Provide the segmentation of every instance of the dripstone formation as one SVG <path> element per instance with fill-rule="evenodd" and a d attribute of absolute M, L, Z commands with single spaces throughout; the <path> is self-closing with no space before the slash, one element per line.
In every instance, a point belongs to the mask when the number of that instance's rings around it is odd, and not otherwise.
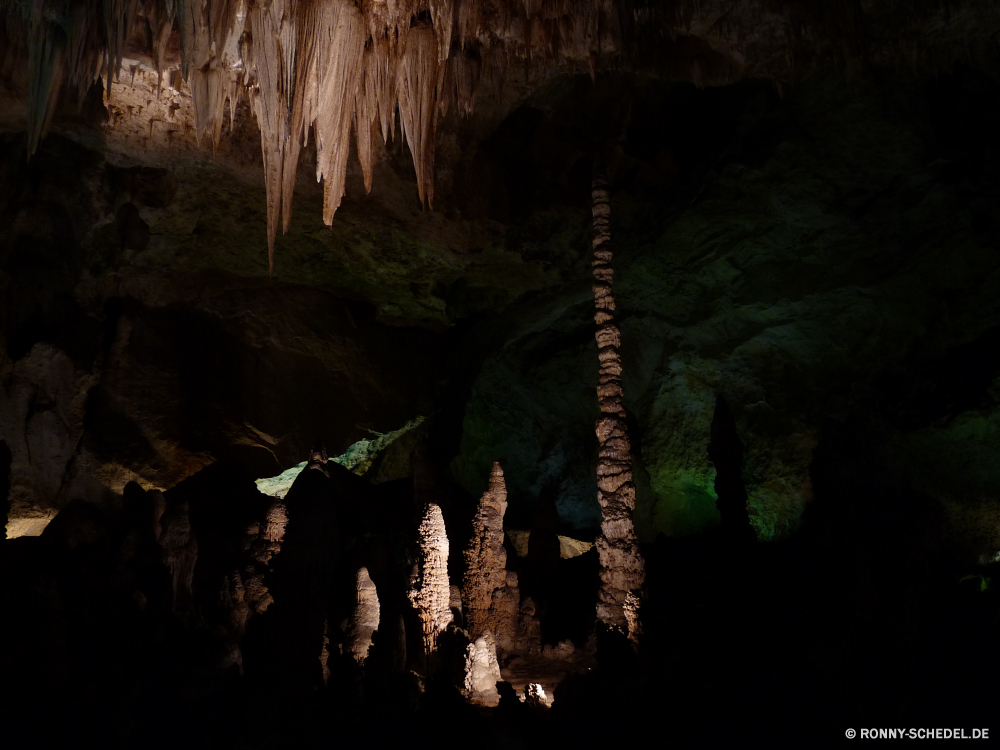
<path fill-rule="evenodd" d="M 635 509 L 635 486 L 633 481 L 631 451 L 623 404 L 622 369 L 619 351 L 621 334 L 614 321 L 615 302 L 612 292 L 613 275 L 610 224 L 610 197 L 607 182 L 603 176 L 595 176 L 592 190 L 593 216 L 593 263 L 596 333 L 600 361 L 598 394 L 601 416 L 595 425 L 600 447 L 598 466 L 598 501 L 602 510 L 601 533 L 596 542 L 600 560 L 600 583 L 597 608 L 598 618 L 607 625 L 629 633 L 633 630 L 625 609 L 626 601 L 637 592 L 643 585 L 645 568 L 635 532 L 632 515 Z"/>
<path fill-rule="evenodd" d="M 504 537 L 503 520 L 507 505 L 507 495 L 502 469 L 499 463 L 494 463 L 487 490 L 481 497 L 478 510 L 473 522 L 473 534 L 469 546 L 464 553 L 466 568 L 462 593 L 463 612 L 465 620 L 465 627 L 472 640 L 490 632 L 495 638 L 499 627 L 498 613 L 494 605 L 494 596 L 507 585 L 506 554 L 503 544 Z"/>
<path fill-rule="evenodd" d="M 452 620 L 450 605 L 450 587 L 448 575 L 448 564 L 449 544 L 441 508 L 436 503 L 427 503 L 418 531 L 418 558 L 415 563 L 408 596 L 419 617 L 421 625 L 425 654 L 430 655 L 436 650 L 438 638 Z"/>
<path fill-rule="evenodd" d="M 369 575 L 367 568 L 363 567 L 357 571 L 355 604 L 347 634 L 347 644 L 352 656 L 358 664 L 363 664 L 367 658 L 372 642 L 372 635 L 379 628 L 380 611 L 377 590 Z"/>

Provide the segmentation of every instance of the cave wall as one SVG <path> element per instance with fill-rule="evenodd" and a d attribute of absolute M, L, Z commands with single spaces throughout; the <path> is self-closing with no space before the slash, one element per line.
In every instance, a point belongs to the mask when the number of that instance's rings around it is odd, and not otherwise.
<path fill-rule="evenodd" d="M 318 279 L 310 287 L 223 274 L 195 261 L 172 272 L 146 259 L 161 252 L 183 257 L 186 247 L 160 219 L 191 199 L 192 185 L 179 186 L 176 171 L 159 167 L 119 167 L 83 145 L 52 135 L 29 163 L 25 158 L 23 136 L 8 134 L 2 140 L 0 195 L 0 282 L 3 292 L 0 367 L 0 433 L 12 450 L 10 535 L 38 534 L 55 512 L 77 498 L 113 507 L 125 484 L 134 479 L 147 488 L 168 488 L 218 459 L 232 459 L 256 476 L 270 476 L 301 461 L 316 438 L 325 438 L 336 454 L 374 429 L 385 433 L 430 410 L 437 337 L 430 329 L 392 327 L 378 321 L 375 306 L 345 298 Z"/>
<path fill-rule="evenodd" d="M 717 523 L 715 468 L 707 451 L 718 396 L 731 404 L 745 456 L 743 474 L 751 522 L 762 540 L 793 533 L 812 498 L 810 467 L 815 449 L 830 424 L 863 415 L 888 440 L 896 479 L 942 499 L 957 527 L 994 512 L 998 485 L 987 466 L 998 466 L 995 433 L 997 362 L 990 353 L 1000 311 L 996 165 L 997 81 L 982 72 L 961 68 L 934 82 L 886 72 L 846 82 L 836 76 L 816 76 L 785 99 L 753 83 L 709 91 L 651 85 L 639 95 L 619 86 L 620 109 L 636 102 L 621 126 L 611 170 L 615 178 L 612 204 L 626 404 L 638 427 L 637 475 L 648 474 L 647 490 L 640 485 L 636 522 L 643 537 L 694 533 Z M 551 467 L 561 467 L 557 503 L 563 523 L 580 528 L 594 525 L 593 454 L 587 427 L 594 404 L 590 374 L 596 355 L 580 271 L 565 265 L 568 284 L 516 315 L 503 346 L 485 363 L 465 412 L 461 454 L 453 465 L 455 477 L 473 491 L 479 490 L 491 447 L 502 446 L 514 513 L 518 491 L 537 496 Z M 552 108 L 563 116 L 586 103 L 556 94 Z M 524 136 L 522 158 L 529 161 L 539 126 Z M 560 250 L 566 241 L 556 234 L 547 242 Z M 558 131 L 572 145 L 573 132 Z"/>

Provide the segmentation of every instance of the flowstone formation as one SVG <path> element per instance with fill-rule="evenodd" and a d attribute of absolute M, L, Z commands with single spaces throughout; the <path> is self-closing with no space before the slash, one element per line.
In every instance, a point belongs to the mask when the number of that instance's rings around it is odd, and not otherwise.
<path fill-rule="evenodd" d="M 420 619 L 425 655 L 429 656 L 436 651 L 438 638 L 452 620 L 450 605 L 450 587 L 448 575 L 448 564 L 449 544 L 441 508 L 436 503 L 428 503 L 425 507 L 422 520 L 418 530 L 418 554 L 408 596 Z"/>
<path fill-rule="evenodd" d="M 600 448 L 598 463 L 598 501 L 602 510 L 601 532 L 596 541 L 600 562 L 600 581 L 597 609 L 598 618 L 607 625 L 633 634 L 636 614 L 626 614 L 626 602 L 633 611 L 636 606 L 636 592 L 642 587 L 645 576 L 645 565 L 639 549 L 632 518 L 635 507 L 635 486 L 633 481 L 631 451 L 625 417 L 621 380 L 622 370 L 619 350 L 621 334 L 614 322 L 615 301 L 612 292 L 613 273 L 610 228 L 610 197 L 606 178 L 595 175 L 592 192 L 593 212 L 593 262 L 596 334 L 600 363 L 598 393 L 601 415 L 596 427 Z"/>

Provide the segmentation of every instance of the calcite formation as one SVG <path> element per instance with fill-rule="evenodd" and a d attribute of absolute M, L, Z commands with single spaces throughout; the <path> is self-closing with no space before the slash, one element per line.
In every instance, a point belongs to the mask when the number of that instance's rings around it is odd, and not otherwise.
<path fill-rule="evenodd" d="M 418 530 L 418 540 L 419 554 L 411 580 L 408 598 L 416 610 L 421 622 L 425 654 L 429 655 L 436 650 L 438 638 L 452 620 L 448 567 L 449 544 L 441 508 L 436 503 L 428 503 L 425 507 L 422 520 Z"/>
<path fill-rule="evenodd" d="M 507 496 L 502 467 L 494 462 L 487 490 L 481 497 L 477 513 L 473 521 L 473 534 L 464 556 L 466 568 L 462 591 L 462 599 L 465 628 L 473 640 L 487 635 L 492 639 L 498 654 L 540 651 L 539 627 L 534 615 L 534 603 L 526 608 L 522 607 L 517 573 L 506 570 L 507 554 L 503 544 L 504 539 L 503 520 L 507 505 Z"/>
<path fill-rule="evenodd" d="M 552 704 L 552 698 L 546 694 L 542 685 L 538 683 L 530 683 L 525 687 L 524 698 L 525 705 L 536 709 L 549 708 Z"/>
<path fill-rule="evenodd" d="M 468 701 L 474 704 L 494 707 L 499 704 L 500 697 L 495 684 L 502 679 L 497 659 L 496 644 L 489 633 L 478 638 L 466 647 L 465 659 L 463 693 Z"/>
<path fill-rule="evenodd" d="M 227 110 L 232 121 L 238 100 L 248 99 L 259 127 L 267 193 L 267 230 L 270 261 L 279 222 L 287 232 L 298 162 L 311 134 L 316 148 L 316 177 L 324 183 L 324 220 L 329 224 L 342 199 L 352 130 L 367 189 L 371 188 L 376 141 L 394 136 L 397 107 L 402 133 L 412 154 L 419 198 L 426 207 L 433 203 L 436 134 L 439 118 L 453 109 L 467 115 L 476 105 L 482 80 L 495 80 L 511 65 L 528 63 L 540 70 L 587 70 L 594 76 L 600 64 L 657 62 L 665 74 L 703 86 L 730 83 L 747 76 L 770 77 L 781 83 L 798 76 L 796 59 L 834 59 L 842 66 L 859 66 L 864 60 L 936 63 L 942 49 L 962 47 L 970 58 L 991 53 L 996 32 L 989 1 L 954 14 L 944 33 L 936 4 L 902 10 L 889 0 L 842 6 L 842 13 L 828 13 L 824 4 L 684 0 L 674 3 L 635 3 L 622 0 L 363 0 L 204 0 L 200 2 L 106 0 L 102 3 L 39 0 L 7 3 L 0 15 L 0 40 L 8 44 L 0 71 L 15 61 L 26 70 L 28 150 L 32 154 L 52 122 L 63 90 L 79 101 L 102 74 L 109 97 L 122 71 L 156 70 L 160 82 L 190 90 L 191 127 L 197 139 L 218 146 Z"/>
<path fill-rule="evenodd" d="M 474 640 L 487 633 L 497 634 L 499 624 L 498 613 L 493 606 L 495 593 L 507 586 L 506 553 L 503 544 L 504 537 L 503 520 L 507 505 L 507 495 L 502 468 L 499 463 L 494 463 L 486 492 L 481 496 L 477 513 L 473 521 L 473 533 L 468 547 L 464 553 L 466 568 L 463 585 L 462 596 L 466 630 Z"/>
<path fill-rule="evenodd" d="M 363 664 L 367 657 L 372 643 L 372 635 L 378 629 L 380 613 L 378 596 L 375 584 L 371 579 L 367 568 L 362 567 L 357 570 L 354 607 L 348 629 L 347 636 L 347 646 L 356 662 Z"/>
<path fill-rule="evenodd" d="M 620 332 L 614 321 L 615 304 L 612 290 L 613 276 L 610 228 L 610 197 L 607 182 L 601 174 L 593 180 L 593 262 L 596 334 L 600 365 L 597 391 L 601 414 L 596 424 L 596 432 L 600 445 L 597 471 L 598 479 L 598 500 L 602 513 L 601 532 L 596 541 L 600 562 L 600 585 L 598 594 L 597 617 L 607 625 L 629 633 L 629 621 L 624 608 L 631 593 L 633 598 L 644 583 L 644 565 L 633 523 L 635 504 L 635 487 L 632 474 L 631 453 L 621 381 Z"/>

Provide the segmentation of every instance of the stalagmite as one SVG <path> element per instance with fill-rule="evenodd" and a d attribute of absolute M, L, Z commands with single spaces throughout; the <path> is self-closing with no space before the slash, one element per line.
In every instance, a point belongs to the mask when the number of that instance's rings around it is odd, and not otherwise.
<path fill-rule="evenodd" d="M 449 547 L 443 516 L 439 506 L 429 502 L 425 507 L 423 518 L 418 531 L 419 556 L 411 582 L 408 597 L 416 610 L 422 625 L 425 654 L 432 654 L 436 649 L 438 637 L 453 619 L 450 608 L 450 586 L 447 571 Z"/>
<path fill-rule="evenodd" d="M 644 583 L 644 562 L 639 549 L 632 518 L 635 505 L 635 488 L 632 474 L 630 444 L 626 425 L 621 382 L 620 333 L 614 322 L 615 303 L 612 292 L 613 273 L 610 240 L 610 202 L 608 186 L 603 176 L 595 176 L 593 183 L 593 261 L 596 333 L 600 360 L 598 394 L 601 416 L 595 425 L 600 446 L 598 462 L 598 499 L 602 512 L 601 532 L 596 541 L 600 563 L 600 583 L 596 615 L 605 624 L 631 634 L 631 622 L 626 613 L 626 604 L 632 594 L 630 609 L 636 612 L 638 592 Z"/>
<path fill-rule="evenodd" d="M 354 607 L 347 633 L 347 644 L 353 657 L 358 664 L 363 664 L 368 655 L 372 642 L 372 634 L 378 629 L 380 612 L 376 587 L 369 575 L 367 568 L 361 566 L 356 575 L 356 593 Z"/>
<path fill-rule="evenodd" d="M 504 588 L 507 584 L 506 553 L 503 544 L 504 537 L 503 520 L 507 505 L 507 496 L 503 472 L 499 463 L 494 463 L 487 490 L 481 497 L 478 510 L 473 522 L 473 533 L 469 545 L 464 554 L 466 566 L 462 592 L 463 610 L 466 628 L 471 638 L 475 639 L 488 632 L 496 635 L 498 624 L 493 605 L 494 593 Z"/>
<path fill-rule="evenodd" d="M 497 659 L 495 642 L 490 634 L 486 634 L 466 646 L 463 693 L 468 701 L 475 704 L 494 707 L 499 704 L 500 697 L 495 684 L 502 679 Z"/>

